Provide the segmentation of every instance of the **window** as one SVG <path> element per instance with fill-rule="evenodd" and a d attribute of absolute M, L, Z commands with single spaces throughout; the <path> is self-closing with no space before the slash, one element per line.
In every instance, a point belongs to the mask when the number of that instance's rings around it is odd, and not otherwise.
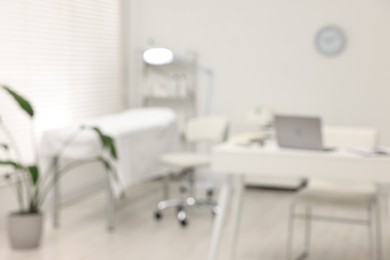
<path fill-rule="evenodd" d="M 0 0 L 0 83 L 9 85 L 31 100 L 36 110 L 37 116 L 35 123 L 38 134 L 49 128 L 59 127 L 88 118 L 122 110 L 125 106 L 125 96 L 122 77 L 121 25 L 120 0 L 47 0 L 43 1 L 27 0 Z M 0 97 L 0 115 L 10 128 L 16 137 L 19 145 L 27 150 L 31 149 L 27 119 L 12 102 L 1 92 Z"/>

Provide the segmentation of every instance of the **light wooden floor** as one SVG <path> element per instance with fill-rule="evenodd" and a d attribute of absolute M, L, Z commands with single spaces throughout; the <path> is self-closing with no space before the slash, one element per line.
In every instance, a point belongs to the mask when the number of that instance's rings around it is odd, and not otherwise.
<path fill-rule="evenodd" d="M 132 189 L 128 197 L 128 203 L 118 211 L 117 228 L 113 233 L 106 233 L 104 218 L 104 206 L 105 198 L 102 192 L 94 194 L 85 199 L 65 208 L 62 217 L 62 227 L 58 230 L 54 230 L 50 224 L 50 216 L 46 216 L 46 224 L 44 238 L 42 246 L 39 250 L 29 251 L 14 251 L 9 248 L 5 230 L 5 222 L 0 223 L 0 260 L 85 260 L 122 260 L 126 259 L 133 260 L 151 259 L 158 260 L 192 260 L 207 259 L 212 225 L 211 213 L 204 209 L 195 209 L 190 212 L 190 225 L 187 229 L 180 228 L 174 216 L 174 210 L 167 212 L 161 222 L 156 222 L 152 216 L 155 203 L 161 196 L 161 192 L 155 192 L 141 198 L 140 195 L 155 187 L 159 183 L 147 183 Z M 287 217 L 289 204 L 293 194 L 289 192 L 278 192 L 253 189 L 246 191 L 244 211 L 241 228 L 237 259 L 248 260 L 281 260 L 285 258 Z M 312 253 L 310 259 L 327 260 L 359 260 L 368 259 L 367 248 L 367 232 L 365 227 L 333 223 L 316 223 L 313 227 L 313 240 Z M 220 259 L 228 259 L 226 254 L 222 254 Z M 387 239 L 385 243 L 387 249 Z"/>

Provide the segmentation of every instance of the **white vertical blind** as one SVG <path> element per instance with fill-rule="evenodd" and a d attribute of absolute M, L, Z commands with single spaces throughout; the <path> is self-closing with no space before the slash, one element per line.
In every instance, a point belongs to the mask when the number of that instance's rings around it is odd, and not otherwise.
<path fill-rule="evenodd" d="M 0 0 L 0 83 L 9 85 L 31 100 L 36 109 L 37 117 L 35 123 L 38 133 L 49 128 L 58 127 L 88 118 L 121 110 L 125 107 L 125 103 L 122 78 L 120 0 Z M 26 118 L 12 102 L 1 92 L 0 97 L 0 116 L 9 125 L 21 145 L 30 149 L 29 138 L 29 132 Z"/>

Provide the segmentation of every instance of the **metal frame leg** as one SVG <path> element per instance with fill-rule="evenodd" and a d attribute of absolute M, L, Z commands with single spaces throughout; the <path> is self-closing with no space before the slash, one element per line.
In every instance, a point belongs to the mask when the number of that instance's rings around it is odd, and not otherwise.
<path fill-rule="evenodd" d="M 382 229 L 382 220 L 381 216 L 382 212 L 381 207 L 381 201 L 379 195 L 378 196 L 376 202 L 376 210 L 374 210 L 376 217 L 375 223 L 376 229 L 376 258 L 377 260 L 381 260 L 382 258 Z"/>
<path fill-rule="evenodd" d="M 208 260 L 217 260 L 220 249 L 223 232 L 226 219 L 228 213 L 228 209 L 229 203 L 231 199 L 232 193 L 232 183 L 231 176 L 228 176 L 225 184 L 222 186 L 219 197 L 219 204 L 220 210 L 217 215 L 214 222 L 211 241 L 211 245 L 209 253 Z"/>
<path fill-rule="evenodd" d="M 114 220 L 115 216 L 115 203 L 114 196 L 111 183 L 111 177 L 109 173 L 107 173 L 106 176 L 106 186 L 107 198 L 106 217 L 107 230 L 110 232 L 114 230 L 115 226 Z"/>
<path fill-rule="evenodd" d="M 387 192 L 386 194 L 382 194 L 383 200 L 383 210 L 385 213 L 386 218 L 389 218 L 390 216 L 389 198 L 389 194 Z"/>
<path fill-rule="evenodd" d="M 194 189 L 195 181 L 195 173 L 193 169 L 189 169 L 191 170 L 188 170 L 187 175 L 188 175 L 189 191 L 188 190 L 189 197 L 190 197 L 194 198 L 195 194 L 195 187 Z"/>
<path fill-rule="evenodd" d="M 59 178 L 59 164 L 58 157 L 54 157 L 53 159 L 54 169 L 54 178 L 53 197 L 53 224 L 54 228 L 59 228 L 60 224 L 60 203 L 61 199 Z"/>
<path fill-rule="evenodd" d="M 375 230 L 373 218 L 373 214 L 375 213 L 373 209 L 374 208 L 373 205 L 370 205 L 367 211 L 368 223 L 368 234 L 369 252 L 369 258 L 373 260 L 375 260 L 374 239 L 375 241 Z"/>
<path fill-rule="evenodd" d="M 243 195 L 245 188 L 244 180 L 244 176 L 239 175 L 234 177 L 234 188 L 235 198 L 233 210 L 234 213 L 232 223 L 232 235 L 230 243 L 230 259 L 235 259 L 236 257 L 236 253 L 238 237 L 241 218 L 242 213 L 243 201 Z"/>
<path fill-rule="evenodd" d="M 170 197 L 170 181 L 171 177 L 169 172 L 168 174 L 164 175 L 163 180 L 163 196 L 164 200 L 168 200 Z"/>
<path fill-rule="evenodd" d="M 382 220 L 381 215 L 382 213 L 380 204 L 381 202 L 379 193 L 374 203 L 369 207 L 368 212 L 369 239 L 370 253 L 370 258 L 373 259 L 377 260 L 381 260 L 383 256 L 382 247 Z"/>
<path fill-rule="evenodd" d="M 295 210 L 297 206 L 294 202 L 290 208 L 289 220 L 288 227 L 287 248 L 287 260 L 291 260 L 294 259 L 294 244 L 295 218 Z M 311 217 L 311 208 L 312 207 L 308 206 L 306 208 L 306 212 L 304 220 L 305 221 L 304 242 L 304 249 L 302 253 L 296 258 L 298 259 L 305 259 L 309 255 L 311 243 L 311 226 L 312 222 Z"/>
<path fill-rule="evenodd" d="M 368 206 L 367 211 L 367 221 L 363 220 L 362 219 L 362 223 L 367 223 L 368 233 L 369 259 L 376 260 L 381 260 L 383 256 L 382 247 L 382 220 L 381 215 L 382 213 L 379 194 L 378 194 L 377 198 Z M 290 209 L 290 214 L 288 227 L 287 248 L 287 260 L 294 259 L 294 242 L 294 231 L 296 211 L 297 204 L 292 202 Z M 306 213 L 303 215 L 305 223 L 304 252 L 298 256 L 297 259 L 305 259 L 309 255 L 311 244 L 311 236 L 312 214 L 310 206 L 306 206 Z"/>
<path fill-rule="evenodd" d="M 304 259 L 309 255 L 311 243 L 311 223 L 312 225 L 311 216 L 311 207 L 309 206 L 306 207 L 305 226 L 305 233 L 304 246 L 304 250 L 302 254 L 299 258 L 300 259 Z"/>
<path fill-rule="evenodd" d="M 289 260 L 293 259 L 293 244 L 294 232 L 295 216 L 295 212 L 296 204 L 293 203 L 290 207 L 289 219 L 288 224 L 287 245 L 287 260 Z"/>
<path fill-rule="evenodd" d="M 188 195 L 181 194 L 184 195 L 184 196 L 179 203 L 178 208 L 177 217 L 178 221 L 183 225 L 181 226 L 185 226 L 188 224 L 187 217 L 188 216 L 187 211 L 188 206 L 192 206 L 195 205 L 194 192 L 194 182 L 195 184 L 194 175 L 194 169 L 189 169 L 183 174 L 186 174 L 188 179 L 188 188 L 187 193 Z"/>

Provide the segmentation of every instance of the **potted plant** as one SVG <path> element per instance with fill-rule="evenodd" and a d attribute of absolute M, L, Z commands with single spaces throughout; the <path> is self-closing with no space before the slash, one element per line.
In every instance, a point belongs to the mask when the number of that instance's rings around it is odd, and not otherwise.
<path fill-rule="evenodd" d="M 0 158 L 0 166 L 7 168 L 11 172 L 4 175 L 5 180 L 13 183 L 15 187 L 19 210 L 9 215 L 8 222 L 8 230 L 11 247 L 19 249 L 35 248 L 40 245 L 43 219 L 42 206 L 50 191 L 53 186 L 58 179 L 54 177 L 53 171 L 57 168 L 54 164 L 62 154 L 62 153 L 82 131 L 91 131 L 95 132 L 101 144 L 102 149 L 98 155 L 92 159 L 102 163 L 108 173 L 116 176 L 111 160 L 117 160 L 117 154 L 114 142 L 112 138 L 101 131 L 98 127 L 90 126 L 83 126 L 65 140 L 55 156 L 57 159 L 46 172 L 42 172 L 39 165 L 39 151 L 35 148 L 35 159 L 33 163 L 28 164 L 23 161 L 20 151 L 11 132 L 0 116 L 0 129 L 6 138 L 6 142 L 0 142 L 0 149 L 5 158 Z M 0 86 L 17 104 L 30 120 L 34 120 L 34 109 L 29 101 L 8 86 Z M 60 172 L 61 177 L 65 172 L 67 167 L 64 167 L 65 171 Z"/>

